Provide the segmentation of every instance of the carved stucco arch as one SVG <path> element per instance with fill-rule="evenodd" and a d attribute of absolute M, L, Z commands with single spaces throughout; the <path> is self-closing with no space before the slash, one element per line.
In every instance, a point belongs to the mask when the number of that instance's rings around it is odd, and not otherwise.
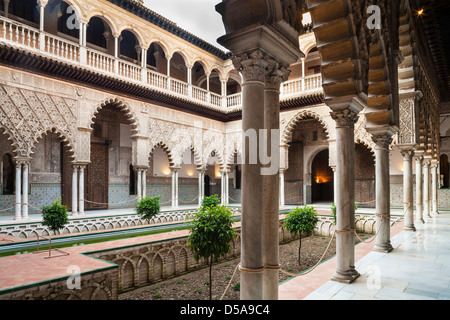
<path fill-rule="evenodd" d="M 161 141 L 151 146 L 149 155 L 149 159 L 151 158 L 156 148 L 160 147 L 165 153 L 166 155 L 170 166 L 172 166 L 174 165 L 174 161 L 171 150 L 164 142 Z"/>
<path fill-rule="evenodd" d="M 124 115 L 127 119 L 131 128 L 132 135 L 136 135 L 140 134 L 141 130 L 139 128 L 139 124 L 137 118 L 135 114 L 131 108 L 128 103 L 121 99 L 116 97 L 117 98 L 109 98 L 98 104 L 91 113 L 90 117 L 89 128 L 94 124 L 94 120 L 103 107 L 108 106 L 106 105 L 111 105 L 117 108 L 120 112 L 124 113 Z"/>
<path fill-rule="evenodd" d="M 293 117 L 291 119 L 286 126 L 282 134 L 281 139 L 281 145 L 289 144 L 292 140 L 292 135 L 295 129 L 300 121 L 306 118 L 313 118 L 321 124 L 325 131 L 328 140 L 330 137 L 330 129 L 328 125 L 325 121 L 322 116 L 315 112 L 310 110 L 302 110 Z"/>
<path fill-rule="evenodd" d="M 63 134 L 59 129 L 55 127 L 51 127 L 44 130 L 40 132 L 36 133 L 32 143 L 30 157 L 34 154 L 34 150 L 37 146 L 42 138 L 43 138 L 47 135 L 52 133 L 56 134 L 58 139 L 62 142 L 64 146 L 65 151 L 64 149 L 62 152 L 69 152 L 70 154 L 70 159 L 71 161 L 75 161 L 77 157 L 76 158 L 76 153 L 73 146 L 73 143 L 70 138 Z"/>

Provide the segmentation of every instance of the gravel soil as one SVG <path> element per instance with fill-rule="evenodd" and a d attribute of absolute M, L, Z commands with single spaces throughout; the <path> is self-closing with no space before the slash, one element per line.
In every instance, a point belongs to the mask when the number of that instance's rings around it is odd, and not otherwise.
<path fill-rule="evenodd" d="M 209 300 L 209 268 L 208 267 L 185 274 L 124 293 L 119 295 L 119 300 Z M 320 260 L 329 244 L 329 247 L 322 261 L 327 259 L 335 255 L 335 238 L 330 242 L 330 238 L 318 236 L 310 236 L 302 239 L 300 267 L 298 263 L 298 255 L 299 241 L 295 240 L 289 243 L 280 245 L 279 250 L 279 256 L 281 268 L 287 272 L 296 274 L 313 267 Z M 234 272 L 240 261 L 240 257 L 235 259 L 223 262 L 213 265 L 212 274 L 212 300 L 219 300 L 222 296 L 230 282 L 232 280 L 223 300 L 239 300 L 240 296 L 239 287 L 240 276 L 238 271 Z M 279 281 L 282 282 L 292 277 L 280 271 Z M 360 239 L 366 239 L 366 235 L 359 234 Z M 358 236 L 354 241 L 359 242 Z"/>

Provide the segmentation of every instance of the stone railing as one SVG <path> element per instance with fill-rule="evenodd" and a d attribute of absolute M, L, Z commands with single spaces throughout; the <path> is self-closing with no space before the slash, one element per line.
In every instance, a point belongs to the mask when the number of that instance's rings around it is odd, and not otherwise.
<path fill-rule="evenodd" d="M 80 66 L 105 75 L 114 77 L 161 91 L 165 93 L 194 101 L 210 107 L 225 110 L 229 108 L 239 108 L 242 104 L 241 93 L 234 94 L 226 96 L 222 96 L 149 69 L 88 47 L 79 44 L 16 21 L 0 16 L 0 41 L 4 42 L 11 46 L 43 55 L 53 59 Z M 287 99 L 320 90 L 322 85 L 321 74 L 291 80 L 282 84 L 280 94 L 280 100 Z"/>
<path fill-rule="evenodd" d="M 117 215 L 103 216 L 70 218 L 69 223 L 57 234 L 64 235 L 69 235 L 87 232 L 118 229 L 158 224 L 163 223 L 181 222 L 189 219 L 192 214 L 199 209 L 194 208 L 190 209 L 163 211 L 149 221 L 143 220 L 135 213 Z M 56 234 L 38 221 L 31 221 L 29 222 L 4 224 L 0 226 L 0 235 L 10 236 L 22 239 L 32 239 L 38 236 L 47 236 Z M 241 208 L 236 208 L 230 207 L 234 214 L 239 214 Z"/>

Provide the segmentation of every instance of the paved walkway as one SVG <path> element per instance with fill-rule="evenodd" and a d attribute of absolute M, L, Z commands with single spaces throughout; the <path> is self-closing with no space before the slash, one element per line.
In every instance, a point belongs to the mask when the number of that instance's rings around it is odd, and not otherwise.
<path fill-rule="evenodd" d="M 425 224 L 416 225 L 417 232 L 408 232 L 402 230 L 403 223 L 391 228 L 391 244 L 395 249 L 389 253 L 381 253 L 372 251 L 374 242 L 358 244 L 355 249 L 356 268 L 361 275 L 351 284 L 345 284 L 329 280 L 334 273 L 336 264 L 335 257 L 321 264 L 312 272 L 306 275 L 293 278 L 280 285 L 280 300 L 296 300 L 300 299 L 311 300 L 450 300 L 450 213 L 446 212 L 427 220 Z"/>

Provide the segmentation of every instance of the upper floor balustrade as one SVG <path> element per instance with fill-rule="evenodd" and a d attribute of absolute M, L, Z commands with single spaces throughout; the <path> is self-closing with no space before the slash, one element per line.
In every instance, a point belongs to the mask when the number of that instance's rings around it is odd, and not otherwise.
<path fill-rule="evenodd" d="M 241 108 L 240 75 L 234 77 L 237 84 L 231 92 L 227 87 L 227 81 L 220 80 L 220 85 L 215 88 L 220 94 L 210 89 L 210 74 L 202 74 L 203 80 L 196 79 L 196 83 L 202 83 L 204 88 L 195 85 L 193 71 L 196 66 L 186 67 L 186 75 L 177 78 L 171 74 L 171 63 L 175 57 L 165 59 L 166 66 L 157 68 L 148 63 L 149 56 L 147 51 L 151 49 L 137 48 L 137 59 L 132 59 L 119 53 L 120 49 L 119 40 L 116 36 L 113 55 L 107 51 L 87 45 L 86 41 L 87 35 L 85 26 L 84 32 L 80 32 L 79 41 L 53 34 L 43 30 L 43 26 L 38 27 L 23 23 L 13 19 L 0 16 L 0 41 L 8 45 L 70 64 L 89 69 L 95 72 L 136 84 L 143 85 L 170 95 L 191 100 L 209 107 L 225 110 L 229 108 Z M 280 100 L 288 99 L 315 92 L 322 91 L 321 73 L 286 81 L 281 85 Z M 152 57 L 157 54 L 153 52 Z"/>

